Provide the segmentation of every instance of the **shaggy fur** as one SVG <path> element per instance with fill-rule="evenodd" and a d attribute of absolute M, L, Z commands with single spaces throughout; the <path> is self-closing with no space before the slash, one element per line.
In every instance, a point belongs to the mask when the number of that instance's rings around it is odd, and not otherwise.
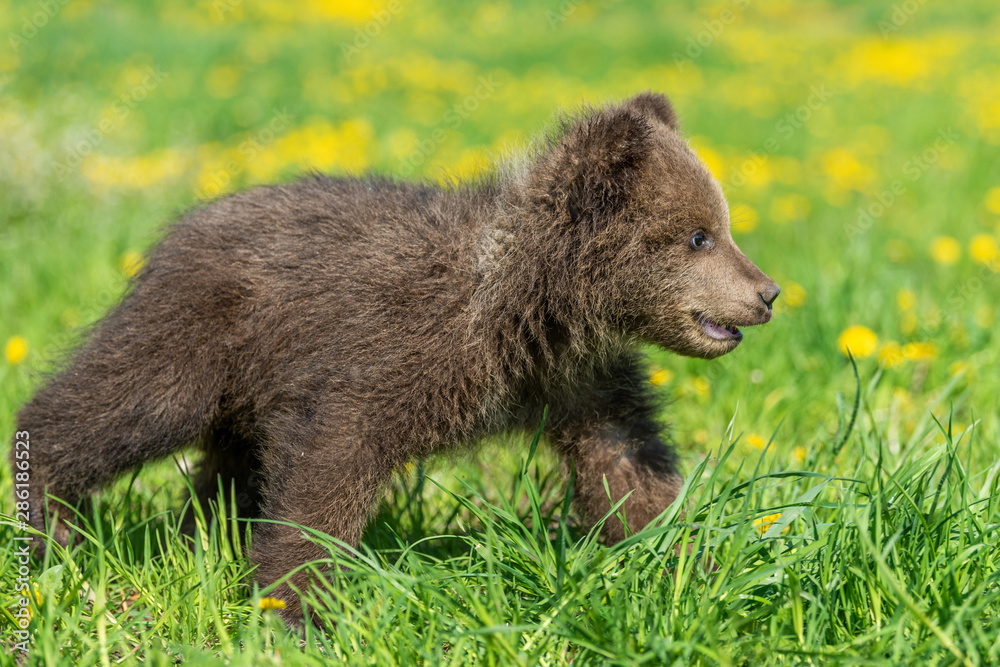
<path fill-rule="evenodd" d="M 778 287 L 738 251 L 729 234 L 728 210 L 721 190 L 679 134 L 676 114 L 665 97 L 647 92 L 623 103 L 585 112 L 536 149 L 522 170 L 451 188 L 367 178 L 310 177 L 287 185 L 255 188 L 211 203 L 179 220 L 154 251 L 126 298 L 106 316 L 62 373 L 53 377 L 17 415 L 17 430 L 31 432 L 31 524 L 44 528 L 43 493 L 73 505 L 122 473 L 197 441 L 205 451 L 201 493 L 212 497 L 219 481 L 235 483 L 247 516 L 291 520 L 356 544 L 393 471 L 414 458 L 474 442 L 491 433 L 534 430 L 548 404 L 547 436 L 566 462 L 576 465 L 576 510 L 592 523 L 630 491 L 624 510 L 632 529 L 643 528 L 675 499 L 680 483 L 672 451 L 662 439 L 636 347 L 647 341 L 683 354 L 710 358 L 728 352 L 740 342 L 735 327 L 768 322 Z M 263 586 L 322 554 L 295 529 L 270 522 L 256 525 L 252 555 Z M 626 527 L 612 519 L 602 531 L 610 543 L 624 538 Z M 301 615 L 296 595 L 281 587 L 290 621 Z"/>

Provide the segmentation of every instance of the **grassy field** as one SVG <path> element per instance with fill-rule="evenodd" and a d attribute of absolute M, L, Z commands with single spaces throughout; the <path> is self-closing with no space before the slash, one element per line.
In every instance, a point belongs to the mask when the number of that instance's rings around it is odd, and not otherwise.
<path fill-rule="evenodd" d="M 164 224 L 198 200 L 258 183 L 292 179 L 305 169 L 385 172 L 435 180 L 489 170 L 492 156 L 521 147 L 561 109 L 654 88 L 671 96 L 690 140 L 726 188 L 737 244 L 784 288 L 771 324 L 747 331 L 743 346 L 711 363 L 649 350 L 650 380 L 671 404 L 665 412 L 688 474 L 684 497 L 654 526 L 611 550 L 595 543 L 575 522 L 545 443 L 530 457 L 528 443 L 494 442 L 478 461 L 433 461 L 399 476 L 355 559 L 347 559 L 338 582 L 315 593 L 323 627 L 301 641 L 276 619 L 239 548 L 250 536 L 247 526 L 208 511 L 195 543 L 177 533 L 174 516 L 187 497 L 182 460 L 158 463 L 102 494 L 93 515 L 79 518 L 89 538 L 80 548 L 31 563 L 30 650 L 17 652 L 16 531 L 9 513 L 0 527 L 0 664 L 171 664 L 468 664 L 986 664 L 1000 661 L 1000 386 L 997 325 L 1000 219 L 1000 19 L 991 0 L 951 3 L 722 0 L 708 5 L 630 0 L 464 3 L 457 0 L 110 2 L 0 0 L 0 428 L 9 443 L 16 411 L 60 358 L 121 294 Z M 11 471 L 0 471 L 0 497 L 12 498 Z"/>

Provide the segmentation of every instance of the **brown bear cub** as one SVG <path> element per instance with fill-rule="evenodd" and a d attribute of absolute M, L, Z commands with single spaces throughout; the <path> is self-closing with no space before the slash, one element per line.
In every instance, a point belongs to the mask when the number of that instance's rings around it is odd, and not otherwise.
<path fill-rule="evenodd" d="M 196 442 L 204 450 L 200 494 L 214 498 L 219 482 L 242 495 L 247 516 L 296 522 L 356 545 L 394 470 L 414 458 L 469 445 L 492 433 L 536 430 L 547 405 L 546 438 L 576 473 L 576 510 L 591 523 L 631 491 L 623 510 L 631 529 L 641 529 L 674 501 L 681 482 L 671 448 L 663 441 L 637 347 L 650 342 L 683 355 L 711 358 L 731 352 L 743 339 L 738 327 L 767 323 L 780 288 L 739 251 L 730 234 L 728 208 L 721 189 L 681 136 L 675 111 L 664 96 L 646 92 L 622 103 L 588 110 L 540 142 L 523 165 L 468 184 L 445 188 L 381 178 L 309 177 L 290 184 L 256 188 L 212 202 L 180 219 L 157 246 L 126 297 L 103 319 L 63 372 L 51 378 L 17 416 L 17 432 L 30 432 L 30 524 L 45 529 L 44 494 L 50 494 L 49 509 L 78 502 L 124 472 Z M 294 527 L 266 522 L 255 525 L 252 554 L 261 586 L 323 554 Z M 274 593 L 287 601 L 286 619 L 302 618 L 298 598 L 285 584 Z M 603 526 L 603 538 L 614 543 L 626 535 L 621 520 Z M 69 532 L 60 519 L 52 530 L 64 542 Z"/>

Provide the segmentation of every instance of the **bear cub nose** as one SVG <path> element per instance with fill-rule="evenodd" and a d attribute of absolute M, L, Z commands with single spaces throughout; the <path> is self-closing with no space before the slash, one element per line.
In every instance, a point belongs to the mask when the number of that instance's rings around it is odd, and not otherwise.
<path fill-rule="evenodd" d="M 771 284 L 766 287 L 764 291 L 759 293 L 759 297 L 770 312 L 773 303 L 780 293 L 780 288 L 777 284 L 772 282 Z"/>

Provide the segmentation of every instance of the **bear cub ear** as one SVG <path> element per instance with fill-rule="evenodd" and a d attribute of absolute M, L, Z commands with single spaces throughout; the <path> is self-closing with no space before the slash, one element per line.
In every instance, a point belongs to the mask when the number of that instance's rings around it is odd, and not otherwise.
<path fill-rule="evenodd" d="M 588 222 L 594 227 L 621 209 L 636 189 L 641 172 L 654 148 L 652 122 L 626 104 L 597 111 L 572 123 L 552 151 L 535 166 L 535 183 L 544 202 L 574 223 Z"/>
<path fill-rule="evenodd" d="M 636 110 L 639 114 L 662 123 L 672 130 L 677 131 L 679 127 L 678 117 L 672 105 L 665 95 L 649 91 L 634 96 L 625 104 Z"/>

